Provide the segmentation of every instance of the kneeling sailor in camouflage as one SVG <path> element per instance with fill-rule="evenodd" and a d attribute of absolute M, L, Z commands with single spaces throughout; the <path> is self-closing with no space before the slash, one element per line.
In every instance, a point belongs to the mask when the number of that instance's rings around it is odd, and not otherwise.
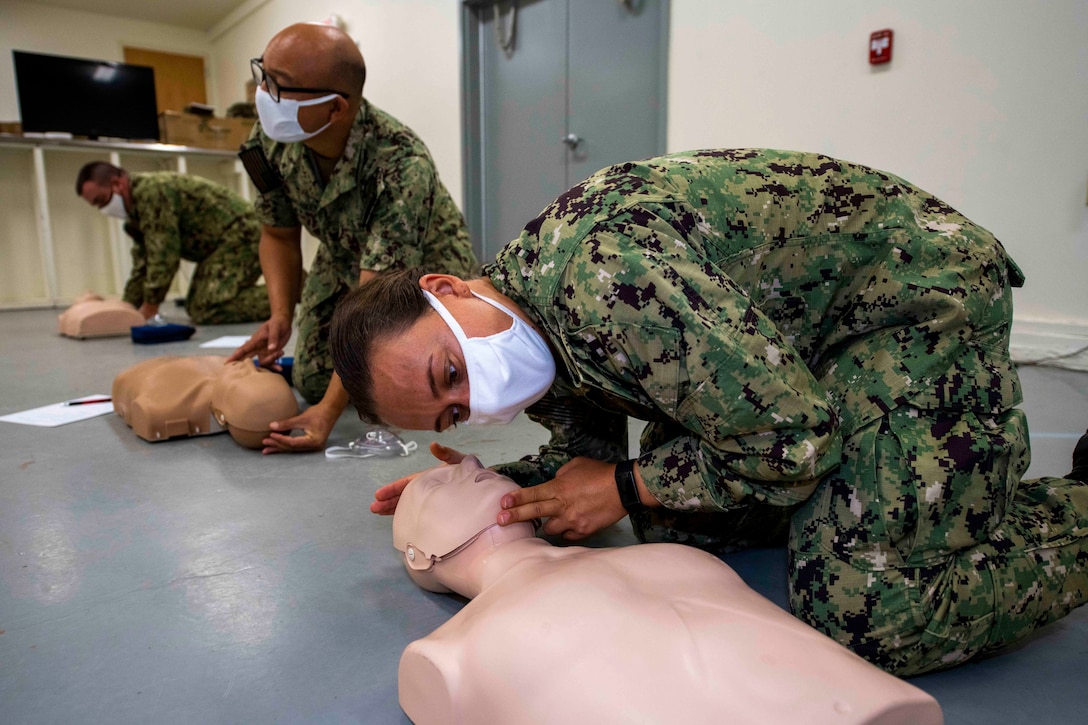
<path fill-rule="evenodd" d="M 718 551 L 788 538 L 793 614 L 888 670 L 904 676 L 947 667 L 1008 644 L 1077 607 L 1088 598 L 1088 445 L 1082 442 L 1070 477 L 1021 481 L 1030 457 L 1019 380 L 1008 353 L 1013 288 L 1023 276 L 994 236 L 930 194 L 891 174 L 813 154 L 765 150 L 706 150 L 617 165 L 598 172 L 551 203 L 475 280 L 419 272 L 391 277 L 348 294 L 333 320 L 330 343 L 337 372 L 363 417 L 403 427 L 441 430 L 459 422 L 504 422 L 521 410 L 551 430 L 551 440 L 535 454 L 496 468 L 526 487 L 505 496 L 499 524 L 546 517 L 545 532 L 577 540 L 629 515 L 641 541 L 679 541 Z M 391 514 L 407 478 L 380 488 L 371 511 Z M 627 462 L 627 415 L 646 421 L 638 458 Z M 461 454 L 438 445 L 435 455 L 456 462 Z"/>
<path fill-rule="evenodd" d="M 476 273 L 477 265 L 465 220 L 441 178 L 425 143 L 409 128 L 369 102 L 363 94 L 367 66 L 355 41 L 338 27 L 300 22 L 283 29 L 270 40 L 262 57 L 252 60 L 259 120 L 239 156 L 261 195 L 255 203 L 261 223 L 261 260 L 271 299 L 271 316 L 229 359 L 233 361 L 255 356 L 266 367 L 282 355 L 296 322 L 298 333 L 294 349 L 293 384 L 310 405 L 298 416 L 274 422 L 264 453 L 320 450 L 349 400 L 334 370 L 327 345 L 328 328 L 336 305 L 349 290 L 391 270 L 424 265 L 433 270 L 465 275 Z M 303 272 L 302 232 L 303 227 L 320 242 L 306 276 Z"/>
<path fill-rule="evenodd" d="M 132 268 L 122 299 L 137 307 L 146 319 L 155 315 L 166 296 L 182 259 L 196 263 L 185 301 L 186 312 L 195 324 L 227 324 L 264 320 L 271 309 L 265 285 L 257 284 L 262 272 L 258 255 L 260 229 L 254 207 L 233 191 L 203 178 L 171 172 L 131 173 L 102 161 L 87 163 L 77 175 L 76 194 L 105 213 L 125 221 L 124 229 L 132 239 Z"/>

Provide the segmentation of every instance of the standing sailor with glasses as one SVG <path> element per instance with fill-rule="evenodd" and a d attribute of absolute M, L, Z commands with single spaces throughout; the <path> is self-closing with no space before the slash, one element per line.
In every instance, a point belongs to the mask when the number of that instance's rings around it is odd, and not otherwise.
<path fill-rule="evenodd" d="M 477 265 L 463 216 L 441 180 L 426 146 L 411 130 L 367 101 L 362 94 L 367 69 L 356 43 L 344 31 L 325 25 L 295 24 L 273 36 L 261 57 L 251 60 L 259 122 L 239 154 L 260 195 L 255 204 L 262 226 L 260 256 L 271 305 L 271 317 L 230 357 L 231 361 L 256 356 L 261 365 L 273 365 L 289 340 L 299 302 L 293 383 L 311 405 L 298 416 L 271 424 L 274 432 L 265 441 L 264 453 L 320 450 L 348 400 L 327 350 L 327 332 L 336 303 L 350 290 L 387 271 L 423 266 L 458 275 L 472 275 Z M 307 275 L 302 272 L 301 230 L 304 226 L 321 243 Z"/>

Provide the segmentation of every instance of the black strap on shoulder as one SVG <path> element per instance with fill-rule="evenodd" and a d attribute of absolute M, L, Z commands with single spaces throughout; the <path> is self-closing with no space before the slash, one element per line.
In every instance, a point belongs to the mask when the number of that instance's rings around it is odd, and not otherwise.
<path fill-rule="evenodd" d="M 255 141 L 244 145 L 237 155 L 254 185 L 262 195 L 279 189 L 283 184 L 283 180 L 277 169 L 269 162 L 259 141 Z"/>

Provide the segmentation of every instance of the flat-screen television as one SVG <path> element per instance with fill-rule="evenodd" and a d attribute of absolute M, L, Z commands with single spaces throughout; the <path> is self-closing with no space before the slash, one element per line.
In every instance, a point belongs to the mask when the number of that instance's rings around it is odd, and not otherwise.
<path fill-rule="evenodd" d="M 42 54 L 12 50 L 22 128 L 24 132 L 63 132 L 92 138 L 109 137 L 137 140 L 159 140 L 159 133 L 153 68 L 114 62 Z"/>

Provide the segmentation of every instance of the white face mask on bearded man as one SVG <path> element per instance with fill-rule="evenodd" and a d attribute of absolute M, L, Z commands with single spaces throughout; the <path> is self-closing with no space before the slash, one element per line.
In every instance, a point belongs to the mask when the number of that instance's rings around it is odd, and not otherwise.
<path fill-rule="evenodd" d="M 110 217 L 126 221 L 128 217 L 123 198 L 120 194 L 114 191 L 106 204 L 99 208 L 99 211 Z"/>

